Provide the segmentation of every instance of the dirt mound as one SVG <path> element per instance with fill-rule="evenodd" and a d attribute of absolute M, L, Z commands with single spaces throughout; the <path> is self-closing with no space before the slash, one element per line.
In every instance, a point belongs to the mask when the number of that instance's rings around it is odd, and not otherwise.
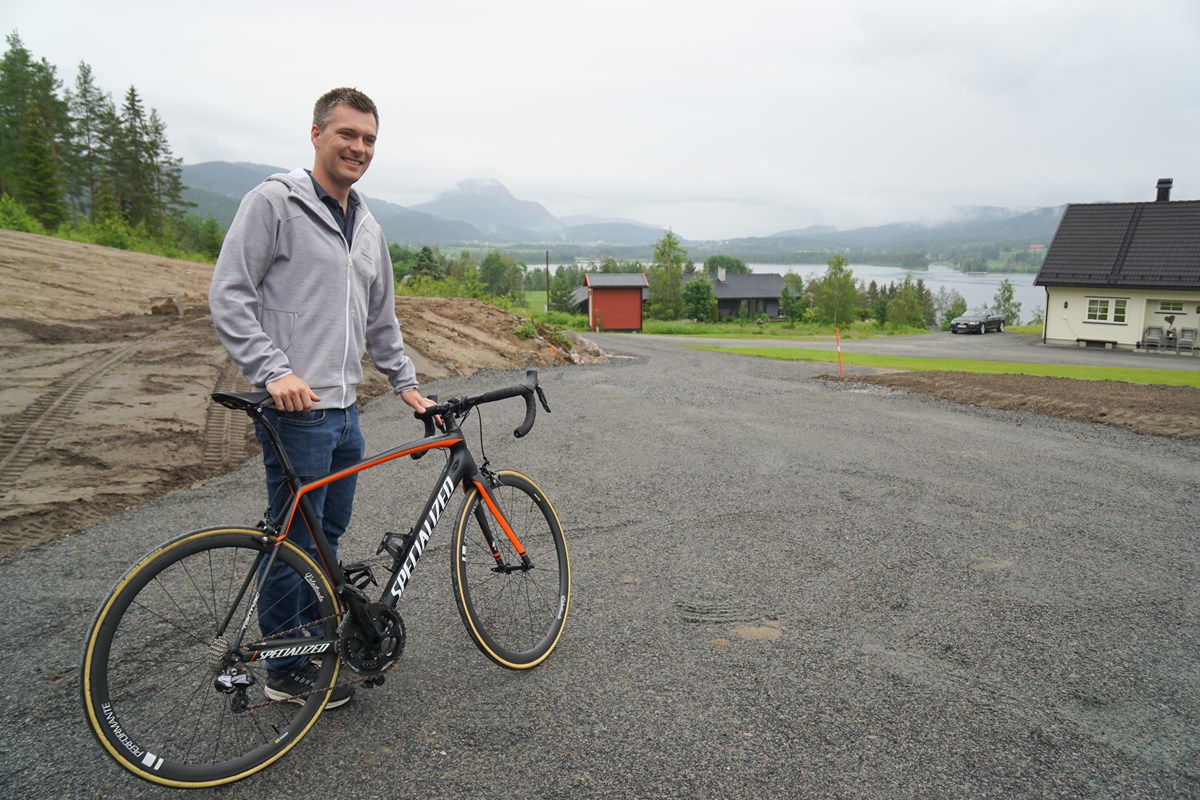
<path fill-rule="evenodd" d="M 216 339 L 206 307 L 211 266 L 0 230 L 0 368 L 7 379 L 0 386 L 0 556 L 82 529 L 124 509 L 224 472 L 256 450 L 248 419 L 210 403 L 211 391 L 248 388 Z M 406 341 L 422 381 L 470 373 L 477 369 L 567 363 L 590 351 L 584 342 L 567 352 L 542 338 L 519 339 L 513 332 L 522 320 L 493 306 L 460 298 L 400 298 L 397 307 Z M 371 367 L 359 394 L 368 397 L 388 391 L 385 379 Z"/>
<path fill-rule="evenodd" d="M 1191 387 L 1140 385 L 1109 381 L 1090 381 L 1019 375 L 984 375 L 961 373 L 931 373 L 897 372 L 882 374 L 824 378 L 833 381 L 875 384 L 961 403 L 997 409 L 1029 412 L 1078 421 L 1108 424 L 1138 433 L 1185 439 L 1200 439 L 1200 390 Z"/>

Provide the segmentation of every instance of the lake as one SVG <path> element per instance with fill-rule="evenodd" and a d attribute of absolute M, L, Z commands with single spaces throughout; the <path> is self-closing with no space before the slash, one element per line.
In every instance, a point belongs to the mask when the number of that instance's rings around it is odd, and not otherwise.
<path fill-rule="evenodd" d="M 1034 311 L 1045 308 L 1045 290 L 1033 284 L 1035 273 L 1003 273 L 965 274 L 944 265 L 932 265 L 926 270 L 908 270 L 904 268 L 855 264 L 849 266 L 856 281 L 868 284 L 873 280 L 880 286 L 901 282 L 905 275 L 911 275 L 914 281 L 920 278 L 935 295 L 941 288 L 956 291 L 963 296 L 970 308 L 992 305 L 1001 281 L 1007 278 L 1013 286 L 1014 300 L 1021 304 L 1020 315 L 1022 321 L 1027 322 L 1032 318 Z M 791 271 L 807 279 L 824 275 L 826 265 L 795 265 L 755 263 L 748 265 L 752 272 L 786 274 Z M 560 264 L 550 264 L 552 276 Z M 541 266 L 535 263 L 532 267 Z"/>
<path fill-rule="evenodd" d="M 868 284 L 873 280 L 880 286 L 901 282 L 906 275 L 911 275 L 914 282 L 920 278 L 935 295 L 942 288 L 957 291 L 967 301 L 968 307 L 990 306 L 1002 280 L 1007 278 L 1013 286 L 1014 301 L 1021 303 L 1020 316 L 1025 323 L 1032 318 L 1034 311 L 1045 308 L 1045 290 L 1033 284 L 1035 273 L 1003 273 L 965 274 L 944 265 L 932 265 L 926 270 L 908 270 L 904 268 L 854 264 L 849 267 L 856 281 Z M 826 271 L 825 265 L 748 264 L 752 272 L 785 274 L 791 271 L 806 278 L 819 277 Z"/>

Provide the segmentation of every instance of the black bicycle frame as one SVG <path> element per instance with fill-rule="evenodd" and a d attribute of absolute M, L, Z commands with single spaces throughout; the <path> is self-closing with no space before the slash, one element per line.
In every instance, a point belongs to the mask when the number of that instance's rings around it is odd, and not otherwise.
<path fill-rule="evenodd" d="M 364 592 L 349 582 L 317 520 L 309 496 L 314 490 L 376 466 L 407 456 L 417 458 L 434 449 L 449 450 L 448 459 L 419 517 L 419 527 L 414 527 L 399 549 L 389 548 L 386 536 L 379 552 L 387 549 L 394 559 L 390 577 L 384 585 L 378 602 L 395 608 L 423 552 L 457 487 L 462 486 L 465 495 L 475 486 L 521 559 L 521 565 L 505 564 L 493 531 L 481 507 L 475 513 L 496 561 L 498 571 L 526 570 L 532 568 L 528 555 L 505 518 L 491 491 L 491 478 L 476 463 L 454 416 L 444 417 L 444 432 L 417 440 L 367 458 L 347 468 L 305 482 L 298 476 L 274 427 L 264 418 L 262 402 L 244 408 L 262 425 L 270 444 L 279 456 L 286 482 L 292 493 L 292 500 L 265 530 L 277 545 L 262 575 L 267 573 L 297 514 L 308 527 L 323 568 L 361 630 L 371 631 L 372 627 L 366 610 L 367 598 Z M 241 645 L 248 660 L 326 653 L 334 649 L 337 641 L 299 636 Z M 243 621 L 242 634 L 247 626 Z"/>

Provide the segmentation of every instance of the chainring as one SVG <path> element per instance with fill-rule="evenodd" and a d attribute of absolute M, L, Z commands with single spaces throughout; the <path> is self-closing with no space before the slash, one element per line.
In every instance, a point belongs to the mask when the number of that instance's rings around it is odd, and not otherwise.
<path fill-rule="evenodd" d="M 391 668 L 402 653 L 405 643 L 405 628 L 402 618 L 394 608 L 380 603 L 368 603 L 365 608 L 375 633 L 379 638 L 379 646 L 373 647 L 364 633 L 348 615 L 339 635 L 339 653 L 344 663 L 354 672 L 368 677 L 380 674 Z"/>

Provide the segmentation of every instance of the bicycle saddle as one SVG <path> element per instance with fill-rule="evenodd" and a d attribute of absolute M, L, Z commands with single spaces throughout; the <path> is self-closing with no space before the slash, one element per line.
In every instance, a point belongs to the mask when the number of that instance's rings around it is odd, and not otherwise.
<path fill-rule="evenodd" d="M 246 410 L 266 405 L 271 399 L 270 394 L 264 390 L 248 392 L 214 392 L 211 396 L 214 401 L 227 408 L 237 410 Z"/>

